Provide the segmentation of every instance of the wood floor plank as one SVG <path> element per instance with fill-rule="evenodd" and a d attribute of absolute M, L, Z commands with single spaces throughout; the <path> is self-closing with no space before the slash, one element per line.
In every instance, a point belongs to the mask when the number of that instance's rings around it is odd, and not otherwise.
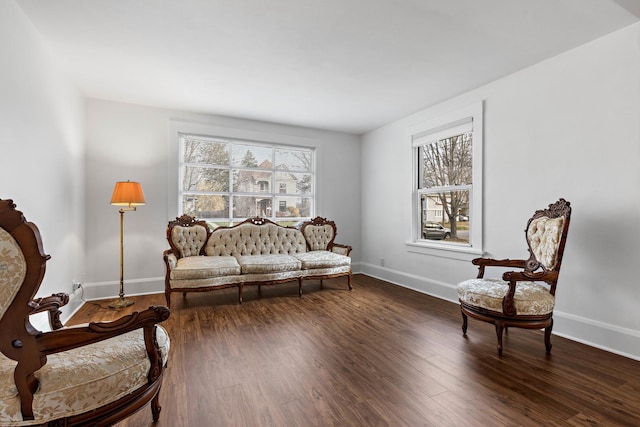
<path fill-rule="evenodd" d="M 238 304 L 235 290 L 190 294 L 185 298 L 174 294 L 171 317 L 163 324 L 171 338 L 171 351 L 161 393 L 162 412 L 157 426 L 441 426 L 456 425 L 483 426 L 640 425 L 640 362 L 554 336 L 552 354 L 546 356 L 542 331 L 510 329 L 504 340 L 504 357 L 497 356 L 495 330 L 491 325 L 470 319 L 467 338 L 461 333 L 461 317 L 458 305 L 363 275 L 354 275 L 352 292 L 347 291 L 345 278 L 305 284 L 301 298 L 294 283 L 263 287 L 261 298 L 255 287 L 246 290 L 243 304 Z M 106 302 L 86 303 L 67 324 L 115 319 L 128 312 L 165 303 L 161 294 L 135 297 L 136 305 L 119 311 L 109 310 Z M 151 425 L 151 410 L 147 407 L 118 424 L 122 427 Z"/>

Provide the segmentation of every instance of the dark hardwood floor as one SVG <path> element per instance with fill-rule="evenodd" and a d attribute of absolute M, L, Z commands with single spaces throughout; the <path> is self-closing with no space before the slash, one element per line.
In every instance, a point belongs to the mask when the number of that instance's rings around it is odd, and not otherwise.
<path fill-rule="evenodd" d="M 171 316 L 164 324 L 171 337 L 171 352 L 161 394 L 162 411 L 157 426 L 491 426 L 640 425 L 640 363 L 553 335 L 551 356 L 546 355 L 541 331 L 510 329 L 505 338 L 504 356 L 497 357 L 495 332 L 492 325 L 470 319 L 467 339 L 462 336 L 459 306 L 362 275 L 354 275 L 353 292 L 347 291 L 345 279 L 328 280 L 321 291 L 318 281 L 305 284 L 303 298 L 298 297 L 295 283 L 264 287 L 260 299 L 255 288 L 245 290 L 244 303 L 239 306 L 234 289 L 174 296 Z M 117 313 L 106 308 L 108 302 L 87 303 L 67 324 L 113 319 L 130 311 L 164 303 L 164 295 L 136 297 L 136 305 Z M 117 425 L 122 426 L 152 426 L 149 406 Z"/>

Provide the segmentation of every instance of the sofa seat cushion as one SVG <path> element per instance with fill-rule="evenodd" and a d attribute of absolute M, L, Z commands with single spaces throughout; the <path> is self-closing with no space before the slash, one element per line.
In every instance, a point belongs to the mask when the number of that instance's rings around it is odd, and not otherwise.
<path fill-rule="evenodd" d="M 501 313 L 503 312 L 502 305 L 503 299 L 509 288 L 509 283 L 500 279 L 489 279 L 477 278 L 461 282 L 457 287 L 457 293 L 461 302 L 474 306 Z M 545 286 L 534 282 L 518 282 L 515 290 L 514 301 L 517 315 L 545 315 L 552 312 L 555 304 L 555 298 L 548 290 Z"/>
<path fill-rule="evenodd" d="M 237 258 L 240 265 L 242 274 L 251 274 L 256 273 L 260 274 L 277 272 L 292 271 L 296 271 L 301 269 L 301 262 L 293 256 L 281 254 L 271 254 L 267 255 L 250 255 L 240 256 Z"/>
<path fill-rule="evenodd" d="M 294 255 L 296 258 L 301 261 L 303 270 L 347 266 L 351 264 L 351 258 L 347 256 L 342 255 L 328 251 L 322 250 L 316 250 Z"/>
<path fill-rule="evenodd" d="M 144 342 L 143 330 L 139 329 L 123 335 L 71 350 L 47 356 L 47 363 L 34 374 L 39 381 L 39 387 L 34 396 L 33 408 L 35 420 L 23 421 L 20 409 L 20 402 L 12 376 L 17 363 L 0 353 L 0 426 L 22 426 L 40 424 L 63 417 L 75 415 L 90 411 L 122 398 L 148 382 L 147 377 L 150 365 Z M 169 350 L 169 336 L 159 324 L 156 328 L 156 335 L 162 358 L 163 364 L 166 364 Z"/>
<path fill-rule="evenodd" d="M 178 259 L 176 267 L 171 270 L 170 278 L 173 280 L 183 280 L 204 279 L 223 276 L 240 274 L 241 269 L 235 257 L 231 256 L 192 256 Z"/>

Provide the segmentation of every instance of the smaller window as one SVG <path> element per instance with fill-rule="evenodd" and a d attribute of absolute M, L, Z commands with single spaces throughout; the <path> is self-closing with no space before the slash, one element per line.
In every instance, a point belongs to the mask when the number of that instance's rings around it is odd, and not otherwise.
<path fill-rule="evenodd" d="M 287 205 L 286 201 L 279 201 L 279 211 L 283 213 L 287 211 Z"/>
<path fill-rule="evenodd" d="M 411 141 L 413 150 L 414 194 L 413 236 L 412 242 L 424 245 L 432 245 L 440 249 L 456 246 L 458 250 L 477 252 L 482 250 L 481 218 L 482 214 L 482 102 L 435 119 L 421 126 L 411 129 Z M 437 245 L 433 245 L 433 240 L 438 240 Z"/>
<path fill-rule="evenodd" d="M 284 194 L 288 193 L 287 192 L 287 188 L 286 183 L 280 183 L 279 186 L 279 193 Z"/>

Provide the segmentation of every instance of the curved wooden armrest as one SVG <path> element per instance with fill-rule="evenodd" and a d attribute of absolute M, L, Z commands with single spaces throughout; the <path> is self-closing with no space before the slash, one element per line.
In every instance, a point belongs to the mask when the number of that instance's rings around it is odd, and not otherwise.
<path fill-rule="evenodd" d="M 472 264 L 479 266 L 479 270 L 477 278 L 482 278 L 484 275 L 484 271 L 486 266 L 495 267 L 503 267 L 522 268 L 526 268 L 526 260 L 522 260 L 500 259 L 502 260 L 487 258 L 477 258 L 472 260 Z"/>
<path fill-rule="evenodd" d="M 345 253 L 346 256 L 349 256 L 351 251 L 352 251 L 352 247 L 350 245 L 346 245 L 335 243 L 331 246 L 330 252 L 334 252 L 340 253 Z M 333 249 L 335 248 L 339 248 L 339 251 L 334 251 Z"/>
<path fill-rule="evenodd" d="M 519 272 L 515 271 L 509 271 L 511 272 L 506 272 L 502 275 L 503 280 L 511 282 L 524 281 L 556 281 L 558 278 L 558 271 L 541 271 L 533 272 L 523 271 Z"/>
<path fill-rule="evenodd" d="M 517 314 L 514 301 L 514 296 L 518 281 L 544 281 L 551 284 L 552 282 L 557 281 L 558 275 L 558 271 L 541 271 L 535 272 L 523 271 L 519 272 L 513 271 L 505 272 L 502 277 L 504 280 L 509 282 L 509 289 L 503 300 L 502 306 L 504 314 L 511 315 L 515 315 Z"/>
<path fill-rule="evenodd" d="M 34 314 L 42 312 L 48 312 L 49 316 L 49 322 L 52 329 L 59 329 L 64 326 L 60 320 L 61 313 L 60 308 L 69 302 L 69 296 L 65 293 L 57 293 L 50 296 L 34 299 L 28 304 L 32 311 L 30 314 Z"/>
<path fill-rule="evenodd" d="M 37 334 L 36 339 L 40 352 L 44 355 L 52 354 L 80 347 L 117 336 L 140 328 L 144 328 L 150 330 L 156 324 L 168 319 L 171 310 L 164 306 L 152 306 L 141 312 L 134 312 L 121 318 L 111 322 L 93 322 L 86 326 L 82 327 L 74 327 Z"/>

